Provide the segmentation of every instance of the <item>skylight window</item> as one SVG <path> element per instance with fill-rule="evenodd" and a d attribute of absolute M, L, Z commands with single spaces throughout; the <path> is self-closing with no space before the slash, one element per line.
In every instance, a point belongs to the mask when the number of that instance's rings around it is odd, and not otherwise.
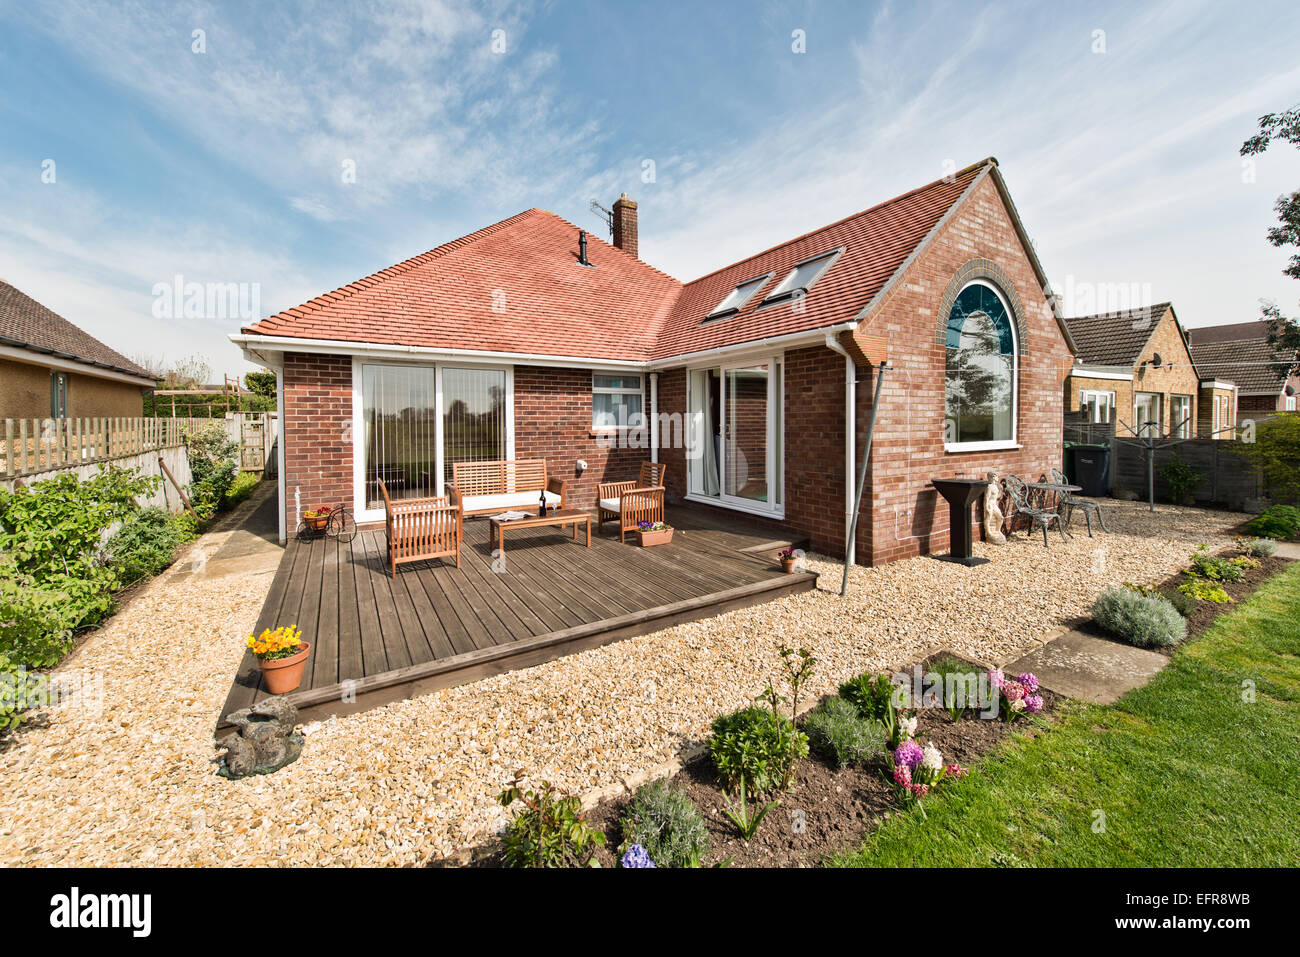
<path fill-rule="evenodd" d="M 708 314 L 707 319 L 713 319 L 720 318 L 737 313 L 754 297 L 766 282 L 773 276 L 772 272 L 741 283 L 713 310 Z"/>
<path fill-rule="evenodd" d="M 764 305 L 778 303 L 808 292 L 834 262 L 843 250 L 840 249 L 814 257 L 796 265 L 764 301 Z"/>

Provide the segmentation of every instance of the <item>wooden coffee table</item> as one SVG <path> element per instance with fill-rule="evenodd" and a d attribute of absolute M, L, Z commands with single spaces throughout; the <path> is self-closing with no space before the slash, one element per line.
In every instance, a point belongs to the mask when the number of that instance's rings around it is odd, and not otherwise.
<path fill-rule="evenodd" d="M 507 528 L 514 529 L 549 526 L 562 527 L 573 524 L 573 540 L 577 540 L 579 524 L 586 527 L 586 547 L 591 548 L 590 515 L 585 511 L 573 509 L 550 510 L 544 517 L 534 514 L 524 518 L 502 521 L 494 517 L 490 519 L 490 532 L 502 554 L 504 553 L 504 534 Z"/>

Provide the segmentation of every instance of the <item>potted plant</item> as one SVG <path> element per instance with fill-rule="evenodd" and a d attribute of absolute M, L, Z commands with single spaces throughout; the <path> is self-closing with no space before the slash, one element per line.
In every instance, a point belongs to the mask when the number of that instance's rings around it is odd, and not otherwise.
<path fill-rule="evenodd" d="M 638 538 L 640 546 L 645 547 L 670 543 L 673 535 L 673 527 L 663 522 L 655 522 L 643 521 L 638 523 Z"/>
<path fill-rule="evenodd" d="M 303 512 L 303 521 L 308 528 L 313 531 L 323 531 L 326 527 L 332 512 L 331 506 L 321 506 L 314 509 L 308 509 Z"/>
<path fill-rule="evenodd" d="M 787 574 L 792 574 L 795 570 L 795 566 L 800 557 L 800 551 L 792 547 L 788 547 L 780 551 L 778 555 L 783 572 Z"/>
<path fill-rule="evenodd" d="M 288 625 L 265 630 L 259 635 L 249 635 L 247 645 L 259 662 L 267 689 L 273 695 L 285 694 L 294 690 L 299 686 L 310 649 L 310 644 L 301 640 L 301 633 L 297 626 Z"/>

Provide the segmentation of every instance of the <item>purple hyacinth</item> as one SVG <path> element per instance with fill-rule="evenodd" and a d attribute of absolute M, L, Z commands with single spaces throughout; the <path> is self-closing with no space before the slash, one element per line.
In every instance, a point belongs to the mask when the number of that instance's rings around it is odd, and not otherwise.
<path fill-rule="evenodd" d="M 1035 714 L 1041 711 L 1044 705 L 1044 700 L 1042 696 L 1035 694 L 1031 694 L 1026 696 L 1024 700 L 1026 713 Z"/>
<path fill-rule="evenodd" d="M 1027 693 L 1032 694 L 1036 694 L 1038 690 L 1039 684 L 1037 677 L 1032 673 L 1023 673 L 1018 676 L 1016 680 L 1024 687 Z"/>
<path fill-rule="evenodd" d="M 907 767 L 909 770 L 913 770 L 920 765 L 924 758 L 924 752 L 921 746 L 913 741 L 904 741 L 897 748 L 894 755 L 895 765 Z"/>
<path fill-rule="evenodd" d="M 624 868 L 657 868 L 645 848 L 638 844 L 632 844 L 628 848 L 621 859 L 620 866 Z"/>

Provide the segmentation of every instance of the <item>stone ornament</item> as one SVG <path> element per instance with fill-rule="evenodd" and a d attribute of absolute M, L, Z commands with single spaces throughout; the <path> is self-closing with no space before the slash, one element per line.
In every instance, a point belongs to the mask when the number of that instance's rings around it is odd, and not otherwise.
<path fill-rule="evenodd" d="M 304 739 L 303 734 L 293 733 L 298 721 L 298 711 L 285 697 L 275 696 L 263 700 L 252 707 L 234 712 L 227 716 L 227 721 L 236 726 L 237 730 L 216 742 L 216 748 L 225 752 L 217 757 L 219 775 L 231 779 L 271 773 L 296 760 L 301 752 Z"/>
<path fill-rule="evenodd" d="M 990 471 L 985 474 L 989 484 L 984 497 L 984 529 L 987 542 L 998 544 L 1005 544 L 1007 540 L 1002 530 L 1004 515 L 1000 507 L 1001 489 L 998 479 L 998 473 Z"/>

